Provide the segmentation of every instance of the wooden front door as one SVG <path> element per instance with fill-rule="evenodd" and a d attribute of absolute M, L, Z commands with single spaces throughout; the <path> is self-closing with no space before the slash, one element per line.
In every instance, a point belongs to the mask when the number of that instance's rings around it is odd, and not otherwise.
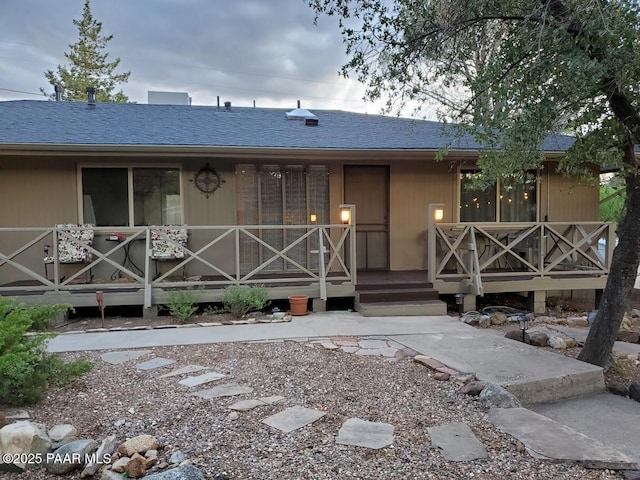
<path fill-rule="evenodd" d="M 383 270 L 388 269 L 389 247 L 388 208 L 389 172 L 387 166 L 344 166 L 344 195 L 345 203 L 356 205 L 357 268 L 365 270 Z"/>

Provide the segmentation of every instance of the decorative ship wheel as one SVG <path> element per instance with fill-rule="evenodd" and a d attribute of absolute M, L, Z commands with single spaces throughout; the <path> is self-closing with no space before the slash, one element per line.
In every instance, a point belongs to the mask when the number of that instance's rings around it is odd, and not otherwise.
<path fill-rule="evenodd" d="M 208 198 L 225 182 L 215 170 L 207 164 L 196 173 L 191 181 L 195 184 L 193 185 Z"/>

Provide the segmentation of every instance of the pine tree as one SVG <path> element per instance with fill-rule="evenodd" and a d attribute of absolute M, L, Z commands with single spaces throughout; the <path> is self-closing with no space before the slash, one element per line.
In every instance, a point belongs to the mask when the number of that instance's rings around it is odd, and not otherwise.
<path fill-rule="evenodd" d="M 122 90 L 114 93 L 116 86 L 127 82 L 131 72 L 115 74 L 114 70 L 119 66 L 121 59 L 117 58 L 111 62 L 107 61 L 109 53 L 103 52 L 113 35 L 101 36 L 102 23 L 95 20 L 92 15 L 89 0 L 85 0 L 83 14 L 80 20 L 73 19 L 74 25 L 78 28 L 79 36 L 78 42 L 70 45 L 70 51 L 64 54 L 70 64 L 70 67 L 58 65 L 57 72 L 51 70 L 45 71 L 45 76 L 51 85 L 59 85 L 63 88 L 61 96 L 62 100 L 83 100 L 87 98 L 87 87 L 92 86 L 96 89 L 95 97 L 97 102 L 128 102 L 129 100 Z M 51 99 L 55 99 L 55 94 L 50 94 L 41 88 L 42 93 Z"/>

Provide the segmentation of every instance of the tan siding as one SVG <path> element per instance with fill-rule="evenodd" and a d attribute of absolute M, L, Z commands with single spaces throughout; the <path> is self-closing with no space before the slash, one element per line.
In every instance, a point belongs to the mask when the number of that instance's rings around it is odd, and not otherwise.
<path fill-rule="evenodd" d="M 30 227 L 51 226 L 56 223 L 78 223 L 76 176 L 75 160 L 60 158 L 51 159 L 47 158 L 9 157 L 0 157 L 0 224 L 4 227 Z"/>
<path fill-rule="evenodd" d="M 403 270 L 426 269 L 426 236 L 428 203 L 445 203 L 445 222 L 453 221 L 454 206 L 452 202 L 455 191 L 455 175 L 451 173 L 448 163 L 443 162 L 439 163 L 429 160 L 422 162 L 411 162 L 395 161 L 391 164 L 390 187 L 390 235 L 391 253 L 390 264 L 391 270 Z"/>
<path fill-rule="evenodd" d="M 574 179 L 565 177 L 555 172 L 556 164 L 548 164 L 542 177 L 540 220 L 552 222 L 575 221 L 599 221 L 599 185 L 581 185 Z"/>

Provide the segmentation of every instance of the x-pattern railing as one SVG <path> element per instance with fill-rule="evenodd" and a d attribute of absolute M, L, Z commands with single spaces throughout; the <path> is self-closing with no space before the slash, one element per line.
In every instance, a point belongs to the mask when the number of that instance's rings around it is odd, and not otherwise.
<path fill-rule="evenodd" d="M 612 223 L 590 222 L 573 223 L 545 222 L 530 223 L 435 223 L 435 242 L 427 248 L 436 250 L 431 255 L 436 259 L 431 278 L 435 280 L 469 280 L 474 287 L 477 294 L 483 295 L 482 282 L 493 278 L 563 276 L 579 274 L 608 275 L 611 255 L 615 242 L 615 231 Z"/>

